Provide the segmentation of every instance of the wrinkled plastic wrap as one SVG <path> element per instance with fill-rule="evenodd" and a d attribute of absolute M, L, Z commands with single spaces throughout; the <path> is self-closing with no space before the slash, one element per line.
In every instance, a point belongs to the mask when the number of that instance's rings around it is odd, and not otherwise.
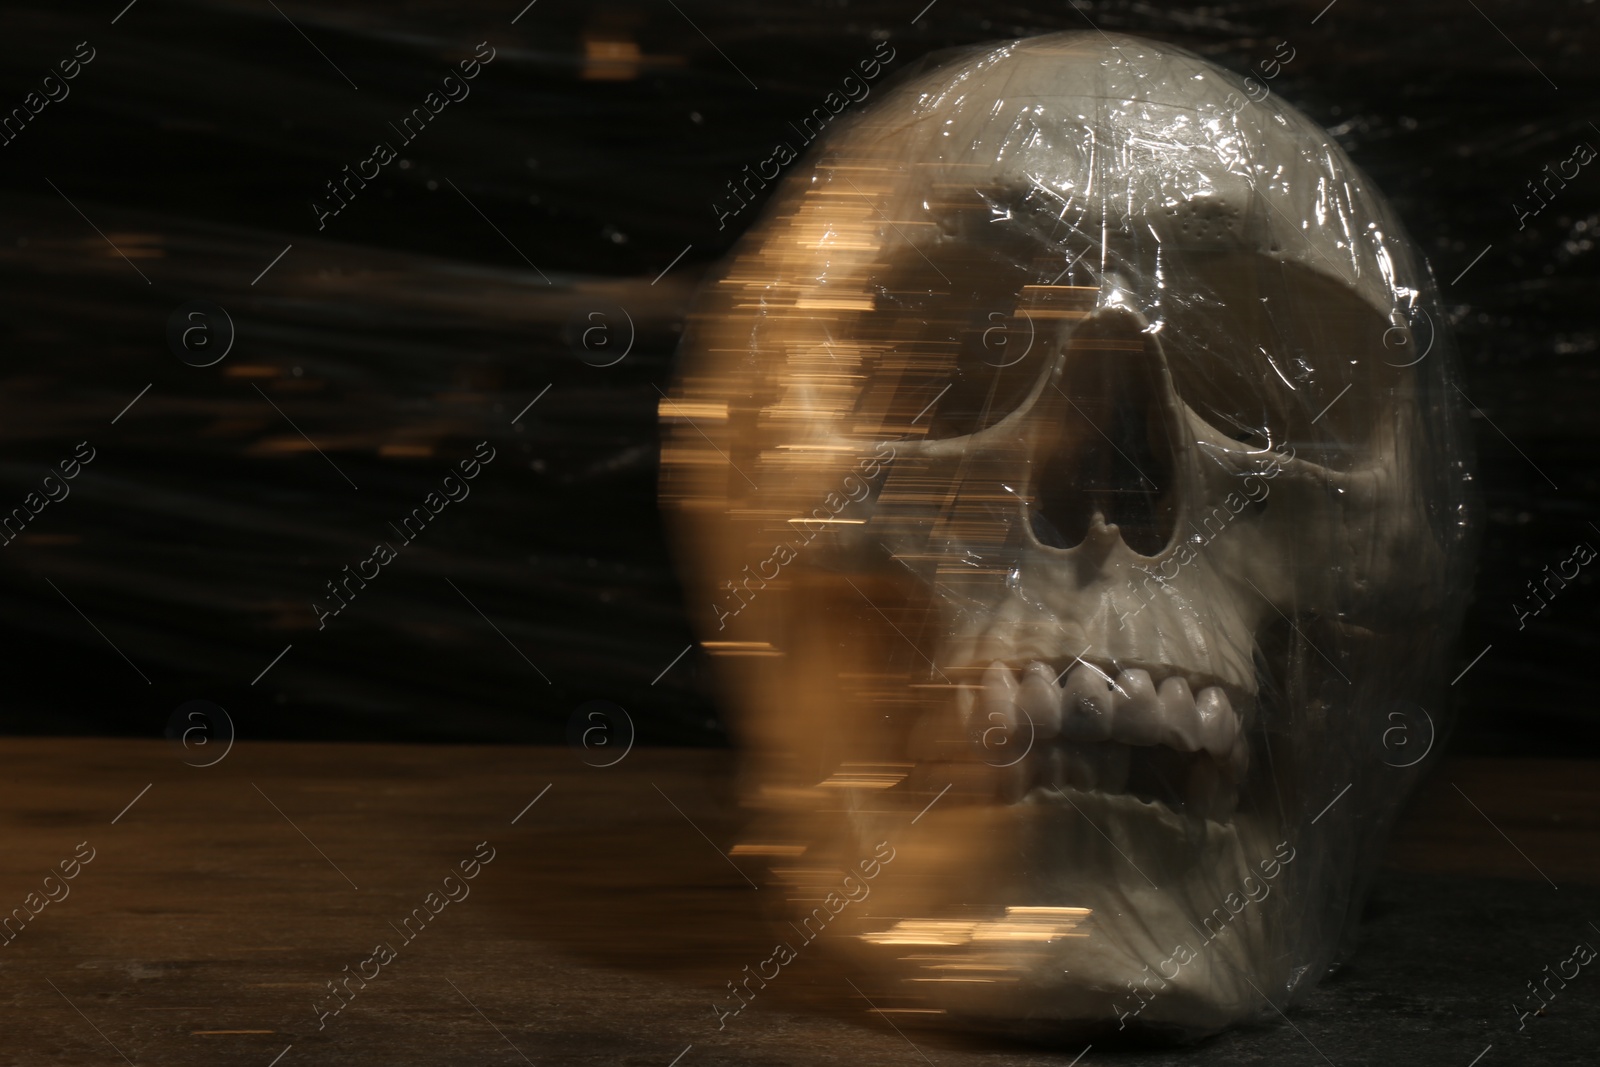
<path fill-rule="evenodd" d="M 1193 1037 L 1276 1013 L 1343 955 L 1388 828 L 1443 730 L 1444 660 L 1463 608 L 1471 513 L 1452 362 L 1428 271 L 1383 201 L 1324 131 L 1261 87 L 1169 46 L 1088 32 L 1008 42 L 927 63 L 829 131 L 785 175 L 767 210 L 705 292 L 683 341 L 678 381 L 664 401 L 663 486 L 704 647 L 716 656 L 730 718 L 746 751 L 743 794 L 754 813 L 740 854 L 768 857 L 779 944 L 713 1007 L 726 1020 L 802 953 L 846 961 L 861 992 L 889 1019 L 1033 1033 Z"/>

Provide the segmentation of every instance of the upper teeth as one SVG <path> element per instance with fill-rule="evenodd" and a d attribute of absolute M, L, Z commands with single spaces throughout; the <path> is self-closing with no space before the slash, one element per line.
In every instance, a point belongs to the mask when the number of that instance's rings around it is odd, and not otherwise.
<path fill-rule="evenodd" d="M 996 660 L 984 673 L 976 708 L 981 725 L 1013 725 L 1040 740 L 1061 737 L 1068 741 L 1111 741 L 1135 746 L 1162 745 L 1186 752 L 1206 751 L 1219 760 L 1229 760 L 1243 741 L 1240 717 L 1222 686 L 1206 685 L 1195 695 L 1184 677 L 1174 674 L 1156 684 L 1148 670 L 1132 668 L 1111 673 L 1081 660 L 1061 675 L 1043 662 L 1032 661 L 1022 670 L 1020 684 L 1013 669 Z"/>
<path fill-rule="evenodd" d="M 1195 694 L 1188 679 L 1171 672 L 1157 682 L 1148 669 L 1101 667 L 1078 659 L 1062 669 L 1037 660 L 1018 670 L 1000 661 L 992 662 L 975 682 L 957 686 L 954 703 L 922 715 L 911 735 L 911 753 L 934 791 L 961 780 L 964 792 L 1016 802 L 1035 789 L 1076 788 L 1147 796 L 1158 801 L 1172 801 L 1203 817 L 1224 819 L 1231 815 L 1250 757 L 1241 714 L 1222 685 L 1204 684 Z"/>

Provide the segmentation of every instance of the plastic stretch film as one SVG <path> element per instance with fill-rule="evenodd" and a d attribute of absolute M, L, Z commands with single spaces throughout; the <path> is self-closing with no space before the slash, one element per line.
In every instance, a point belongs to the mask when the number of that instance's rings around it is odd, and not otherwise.
<path fill-rule="evenodd" d="M 1449 345 L 1428 272 L 1384 202 L 1325 132 L 1286 104 L 1190 53 L 1135 38 L 1066 33 L 994 45 L 925 63 L 825 135 L 790 171 L 692 315 L 675 387 L 664 399 L 663 487 L 703 644 L 716 655 L 731 723 L 746 752 L 743 796 L 754 810 L 740 854 L 766 857 L 780 946 L 715 1008 L 725 1023 L 800 953 L 847 961 L 857 986 L 888 1018 L 1030 1034 L 1194 1037 L 1276 1013 L 1346 952 L 1387 831 L 1441 732 L 1445 658 L 1463 610 L 1471 539 L 1470 479 Z"/>

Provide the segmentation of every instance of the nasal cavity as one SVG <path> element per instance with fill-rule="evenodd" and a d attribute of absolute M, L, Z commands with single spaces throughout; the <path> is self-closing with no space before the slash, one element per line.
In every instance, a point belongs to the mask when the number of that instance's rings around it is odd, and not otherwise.
<path fill-rule="evenodd" d="M 1068 343 L 1062 371 L 1049 388 L 1049 402 L 1035 409 L 1049 424 L 1038 428 L 1043 447 L 1035 454 L 1029 494 L 1030 525 L 1035 538 L 1047 547 L 1070 548 L 1084 542 L 1096 515 L 1119 529 L 1123 542 L 1141 556 L 1157 556 L 1171 543 L 1176 519 L 1176 448 L 1163 400 L 1165 393 L 1153 343 L 1131 316 L 1120 312 L 1101 312 L 1077 330 Z"/>

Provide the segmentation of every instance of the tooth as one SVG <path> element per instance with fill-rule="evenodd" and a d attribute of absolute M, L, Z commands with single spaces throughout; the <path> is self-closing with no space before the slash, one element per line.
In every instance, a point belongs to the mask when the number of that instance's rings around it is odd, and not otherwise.
<path fill-rule="evenodd" d="M 1219 686 L 1209 686 L 1202 689 L 1196 697 L 1196 708 L 1198 713 L 1200 746 L 1219 760 L 1228 758 L 1235 745 L 1235 741 L 1239 734 L 1238 720 L 1224 691 Z"/>
<path fill-rule="evenodd" d="M 1242 782 L 1248 770 L 1250 759 L 1249 742 L 1242 736 L 1238 736 L 1228 758 L 1230 771 L 1235 782 Z"/>
<path fill-rule="evenodd" d="M 1094 757 L 1098 779 L 1097 789 L 1105 793 L 1125 793 L 1127 789 L 1131 751 L 1127 745 L 1114 743 L 1092 745 L 1090 749 Z"/>
<path fill-rule="evenodd" d="M 978 700 L 978 717 L 969 725 L 969 734 L 979 749 L 981 759 L 994 766 L 1012 763 L 1026 750 L 1031 740 L 1031 731 L 1023 726 L 1017 703 L 1019 687 L 1012 670 L 1000 661 L 995 661 L 985 673 L 982 691 Z"/>
<path fill-rule="evenodd" d="M 1116 740 L 1133 745 L 1156 745 L 1162 740 L 1164 729 L 1162 712 L 1154 685 L 1148 672 L 1140 668 L 1121 671 L 1116 680 L 1116 689 L 1113 695 L 1112 730 Z"/>
<path fill-rule="evenodd" d="M 1199 748 L 1200 723 L 1194 697 L 1186 680 L 1177 676 L 1172 676 L 1163 681 L 1159 687 L 1157 699 L 1164 725 L 1160 743 L 1184 752 L 1196 752 Z"/>
<path fill-rule="evenodd" d="M 1221 814 L 1224 804 L 1224 792 L 1232 793 L 1232 785 L 1224 780 L 1215 760 L 1206 755 L 1193 760 L 1186 783 L 1185 796 L 1190 813 L 1198 817 L 1220 820 L 1226 816 Z"/>
<path fill-rule="evenodd" d="M 1087 664 L 1081 662 L 1068 673 L 1061 700 L 1061 736 L 1071 741 L 1101 742 L 1110 738 L 1112 719 L 1112 695 L 1104 675 Z"/>
<path fill-rule="evenodd" d="M 1054 683 L 1054 676 L 1049 667 L 1038 661 L 1033 661 L 1027 667 L 1017 698 L 1019 709 L 1033 725 L 1033 735 L 1040 740 L 1057 737 L 1060 733 L 1062 714 L 1061 710 L 1062 690 Z"/>

